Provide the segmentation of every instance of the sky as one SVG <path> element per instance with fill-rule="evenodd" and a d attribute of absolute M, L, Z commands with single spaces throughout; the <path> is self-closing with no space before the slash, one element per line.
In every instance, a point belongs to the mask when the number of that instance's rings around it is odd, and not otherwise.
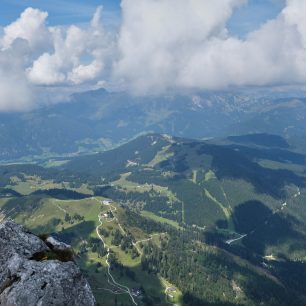
<path fill-rule="evenodd" d="M 1 0 L 0 8 L 0 25 L 4 26 L 17 19 L 22 11 L 29 7 L 37 8 L 44 11 L 48 11 L 50 16 L 49 15 L 48 21 L 49 25 L 68 24 L 76 24 L 88 22 L 94 13 L 97 7 L 102 5 L 105 11 L 107 22 L 113 23 L 113 18 L 117 22 L 119 22 L 120 14 L 120 0 L 68 0 Z"/>
<path fill-rule="evenodd" d="M 58 102 L 72 92 L 104 87 L 110 90 L 125 90 L 137 95 L 162 94 L 179 90 L 222 90 L 227 88 L 245 86 L 272 86 L 305 85 L 306 79 L 306 0 L 301 0 L 112 0 L 0 0 L 0 111 L 22 111 L 47 103 Z"/>
<path fill-rule="evenodd" d="M 34 0 L 1 0 L 0 9 L 0 26 L 4 26 L 17 19 L 22 11 L 29 7 L 37 8 L 49 12 L 48 25 L 69 24 L 77 24 L 87 22 L 94 13 L 97 7 L 102 5 L 104 9 L 104 20 L 107 25 L 120 25 L 121 13 L 120 4 L 120 0 Z M 281 10 L 284 6 L 285 1 L 281 0 L 251 0 L 245 5 L 244 5 L 235 12 L 228 25 L 232 33 L 241 36 L 256 28 L 268 20 L 274 18 Z"/>
<path fill-rule="evenodd" d="M 275 18 L 281 11 L 285 5 L 285 1 L 281 0 L 250 0 L 247 4 L 242 6 L 235 11 L 228 25 L 230 30 L 234 35 L 243 36 L 252 31 L 256 29 L 261 25 L 271 19 Z"/>

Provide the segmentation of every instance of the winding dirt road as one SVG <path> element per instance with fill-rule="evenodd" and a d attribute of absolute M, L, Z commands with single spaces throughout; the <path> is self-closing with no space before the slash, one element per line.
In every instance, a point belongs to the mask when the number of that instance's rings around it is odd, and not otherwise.
<path fill-rule="evenodd" d="M 115 294 L 123 294 L 125 293 L 129 295 L 134 305 L 138 305 L 135 300 L 130 290 L 127 286 L 121 284 L 116 281 L 110 271 L 111 266 L 109 262 L 110 248 L 106 243 L 103 238 L 99 231 L 99 230 L 103 224 L 103 222 L 101 218 L 101 216 L 99 213 L 98 217 L 100 225 L 96 226 L 96 231 L 97 235 L 102 242 L 104 247 L 107 251 L 106 261 L 108 277 L 108 282 L 116 288 L 119 292 Z M 115 207 L 110 204 L 105 204 L 103 205 L 110 206 L 110 208 L 113 214 L 116 209 L 116 207 Z M 118 224 L 119 225 L 118 219 L 115 216 L 112 221 L 116 220 Z M 97 201 L 102 204 L 103 204 L 103 202 L 98 200 L 99 199 L 93 198 Z M 122 227 L 118 226 L 123 230 L 124 234 L 125 232 Z M 107 288 L 100 288 L 104 290 Z M 113 290 L 107 289 L 111 291 Z"/>

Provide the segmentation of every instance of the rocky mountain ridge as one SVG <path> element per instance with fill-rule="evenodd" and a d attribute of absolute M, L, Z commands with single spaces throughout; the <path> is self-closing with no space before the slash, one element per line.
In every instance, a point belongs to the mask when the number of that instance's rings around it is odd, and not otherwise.
<path fill-rule="evenodd" d="M 49 306 L 47 305 L 62 306 L 66 305 L 73 306 L 82 306 L 80 305 L 93 306 L 97 304 L 88 283 L 75 263 L 71 261 L 64 262 L 57 259 L 52 259 L 48 258 L 48 254 L 53 254 L 51 248 L 43 240 L 27 231 L 25 228 L 11 221 L 5 221 L 0 223 L 0 305 L 5 306 Z"/>

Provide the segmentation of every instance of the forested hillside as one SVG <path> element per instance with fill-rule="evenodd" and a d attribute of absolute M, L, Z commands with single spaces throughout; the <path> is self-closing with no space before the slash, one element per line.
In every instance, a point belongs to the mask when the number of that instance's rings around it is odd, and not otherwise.
<path fill-rule="evenodd" d="M 1 195 L 0 204 L 2 213 L 29 227 L 37 233 L 58 235 L 65 242 L 73 245 L 78 254 L 80 262 L 96 292 L 97 299 L 101 301 L 102 293 L 99 288 L 108 288 L 105 261 L 109 263 L 116 279 L 133 288 L 142 285 L 142 299 L 137 300 L 142 305 L 164 305 L 172 297 L 183 305 L 289 305 L 303 305 L 304 301 L 306 267 L 304 262 L 306 257 L 306 217 L 304 204 L 306 199 L 306 156 L 299 152 L 284 139 L 275 135 L 257 134 L 201 141 L 149 133 L 110 151 L 76 158 L 54 167 L 46 168 L 34 164 L 1 166 Z M 128 294 L 127 289 L 121 288 L 107 294 L 108 303 L 122 302 L 126 306 L 123 297 L 114 298 L 114 292 Z M 100 243 L 97 228 L 104 242 L 111 247 L 112 252 Z M 174 296 L 170 291 L 175 288 Z"/>

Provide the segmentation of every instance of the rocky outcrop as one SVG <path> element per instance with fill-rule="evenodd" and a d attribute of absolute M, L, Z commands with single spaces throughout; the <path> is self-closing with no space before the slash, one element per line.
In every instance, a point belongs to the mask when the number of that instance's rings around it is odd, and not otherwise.
<path fill-rule="evenodd" d="M 65 262 L 55 259 L 48 259 L 50 254 L 56 255 L 41 239 L 25 230 L 22 226 L 16 224 L 10 221 L 0 222 L 0 306 L 46 306 L 50 305 L 57 306 L 86 306 L 97 305 L 89 285 L 74 262 Z M 56 244 L 54 240 L 50 241 Z"/>
<path fill-rule="evenodd" d="M 62 242 L 59 241 L 54 238 L 55 237 L 49 236 L 45 241 L 53 250 L 58 251 L 63 251 L 69 249 L 71 249 L 71 246 Z"/>

